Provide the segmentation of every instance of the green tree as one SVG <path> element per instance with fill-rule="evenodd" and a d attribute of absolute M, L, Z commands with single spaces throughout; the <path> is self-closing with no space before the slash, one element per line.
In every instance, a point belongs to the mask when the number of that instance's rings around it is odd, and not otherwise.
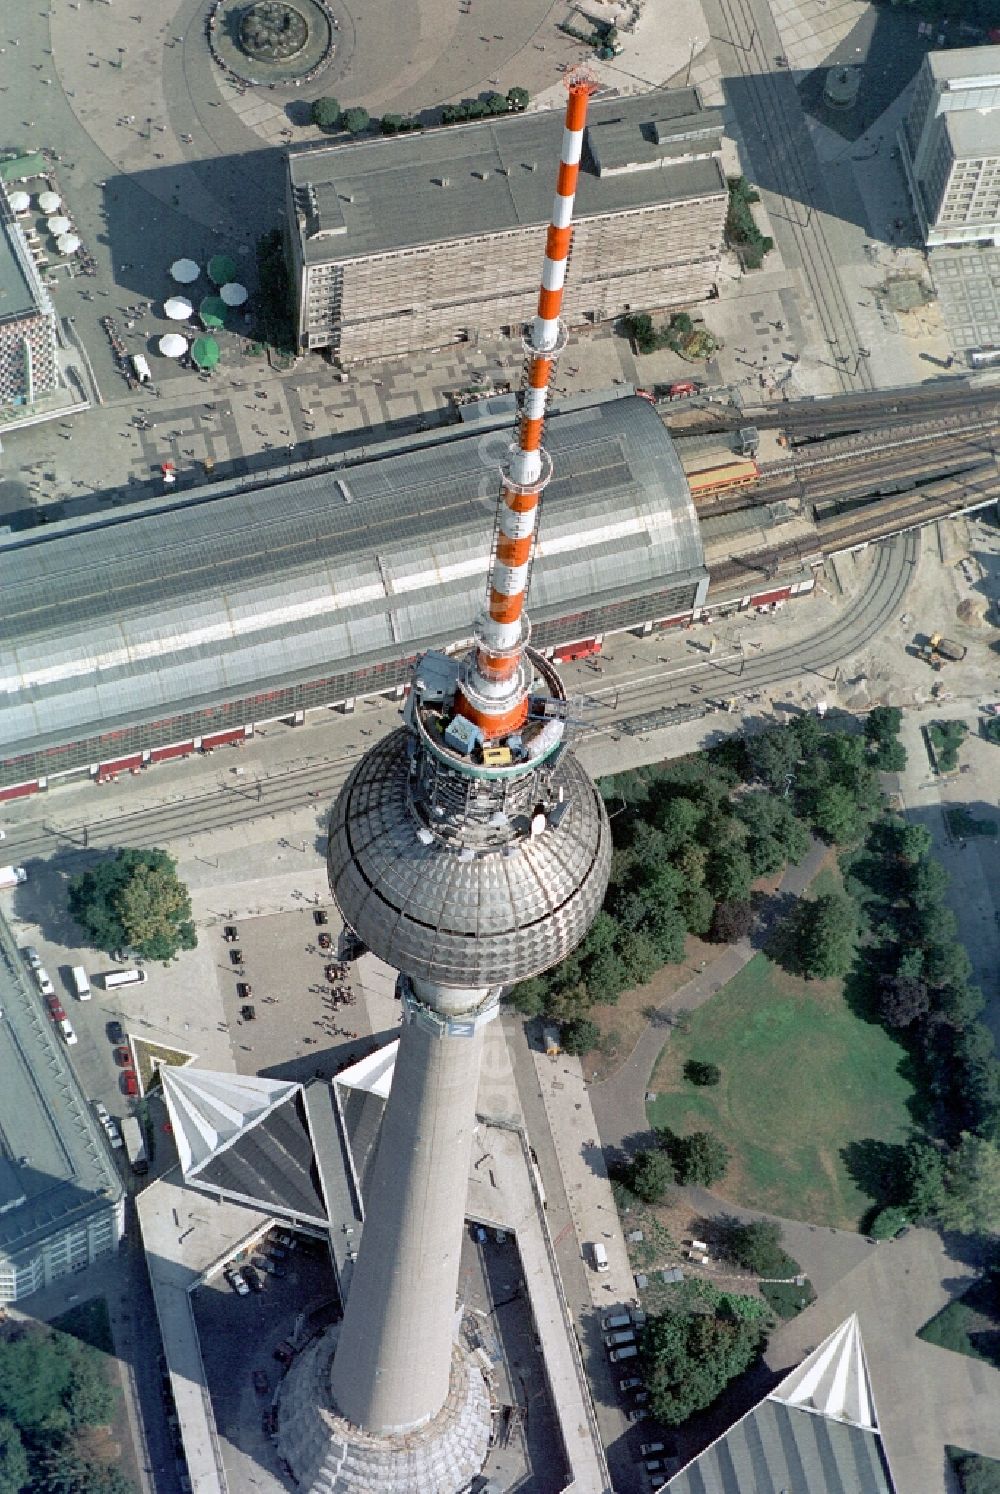
<path fill-rule="evenodd" d="M 925 1139 L 914 1137 L 909 1140 L 904 1149 L 899 1181 L 900 1202 L 904 1204 L 913 1219 L 919 1220 L 936 1217 L 945 1195 L 945 1155 L 940 1147 Z"/>
<path fill-rule="evenodd" d="M 521 87 L 512 87 L 507 94 L 507 102 L 511 110 L 516 112 L 520 112 L 527 108 L 530 101 L 530 96 L 527 90 Z"/>
<path fill-rule="evenodd" d="M 30 1439 L 68 1431 L 72 1423 L 65 1407 L 73 1382 L 73 1363 L 53 1333 L 29 1331 L 16 1338 L 0 1340 L 0 1414 L 10 1420 Z"/>
<path fill-rule="evenodd" d="M 477 98 L 469 101 L 466 107 L 466 111 L 467 117 L 471 120 L 485 118 L 490 112 L 489 107 L 485 100 Z"/>
<path fill-rule="evenodd" d="M 931 852 L 933 843 L 930 833 L 925 827 L 905 821 L 899 821 L 892 828 L 892 837 L 896 854 L 900 860 L 914 866 L 924 860 Z"/>
<path fill-rule="evenodd" d="M 640 1342 L 641 1363 L 654 1415 L 667 1426 L 677 1426 L 712 1403 L 730 1381 L 749 1367 L 761 1346 L 762 1336 L 759 1325 L 726 1317 L 669 1310 L 650 1319 L 643 1330 Z"/>
<path fill-rule="evenodd" d="M 878 743 L 873 759 L 875 767 L 882 772 L 900 773 L 905 769 L 907 761 L 906 751 L 901 742 L 894 740 L 888 740 Z"/>
<path fill-rule="evenodd" d="M 680 1136 L 664 1132 L 664 1144 L 672 1163 L 677 1181 L 681 1184 L 711 1187 L 723 1177 L 729 1165 L 730 1155 L 727 1147 L 716 1137 L 709 1132 L 699 1131 L 686 1136 Z"/>
<path fill-rule="evenodd" d="M 943 1227 L 968 1233 L 988 1235 L 1000 1232 L 1000 1146 L 995 1142 L 964 1132 L 959 1144 L 946 1163 L 944 1196 L 938 1208 L 938 1218 Z"/>
<path fill-rule="evenodd" d="M 818 791 L 813 804 L 812 817 L 817 830 L 829 841 L 839 845 L 848 844 L 858 839 L 864 830 L 866 821 L 861 805 L 850 789 L 839 783 L 831 783 Z"/>
<path fill-rule="evenodd" d="M 572 1056 L 581 1056 L 593 1050 L 598 1045 L 600 1038 L 600 1030 L 593 1021 L 582 1017 L 578 1017 L 562 1024 L 561 1039 L 563 1050 Z"/>
<path fill-rule="evenodd" d="M 670 1159 L 662 1149 L 640 1151 L 632 1162 L 628 1176 L 628 1185 L 633 1193 L 647 1203 L 656 1204 L 663 1201 L 675 1179 Z"/>
<path fill-rule="evenodd" d="M 871 743 L 875 744 L 898 738 L 902 723 L 902 711 L 895 707 L 876 706 L 869 713 L 865 723 L 865 737 Z"/>
<path fill-rule="evenodd" d="M 541 1014 L 545 1009 L 548 992 L 548 983 L 541 977 L 532 977 L 513 986 L 508 993 L 508 998 L 513 1007 L 524 1016 L 531 1017 Z"/>
<path fill-rule="evenodd" d="M 767 1220 L 755 1220 L 746 1222 L 730 1219 L 725 1224 L 723 1231 L 723 1248 L 726 1255 L 744 1268 L 762 1276 L 774 1276 L 785 1272 L 788 1259 L 781 1243 L 781 1229 L 777 1223 Z"/>
<path fill-rule="evenodd" d="M 776 792 L 783 793 L 790 779 L 795 777 L 801 755 L 800 742 L 790 729 L 774 729 L 757 736 L 749 737 L 746 742 L 746 755 L 751 779 L 759 781 Z"/>
<path fill-rule="evenodd" d="M 389 113 L 382 116 L 380 122 L 381 133 L 385 135 L 393 135 L 398 133 L 406 127 L 406 121 L 403 116 L 395 113 Z"/>
<path fill-rule="evenodd" d="M 958 1473 L 962 1494 L 1000 1494 L 1000 1461 L 970 1452 L 961 1457 L 957 1463 Z"/>
<path fill-rule="evenodd" d="M 912 1024 L 916 1019 L 925 1015 L 929 1009 L 930 997 L 927 986 L 923 981 L 910 979 L 897 975 L 884 977 L 880 985 L 879 1000 L 880 1014 L 884 1022 L 893 1027 L 904 1028 Z"/>
<path fill-rule="evenodd" d="M 711 1062 L 691 1059 L 684 1064 L 684 1076 L 690 1082 L 700 1087 L 711 1087 L 719 1084 L 721 1077 L 721 1071 L 719 1066 Z"/>
<path fill-rule="evenodd" d="M 739 901 L 746 898 L 753 878 L 753 869 L 749 855 L 740 846 L 724 845 L 714 849 L 710 852 L 706 866 L 705 879 L 707 887 L 715 899 L 721 901 Z"/>
<path fill-rule="evenodd" d="M 341 117 L 341 124 L 352 136 L 356 136 L 368 129 L 370 118 L 368 111 L 360 106 L 354 106 L 344 111 Z"/>
<path fill-rule="evenodd" d="M 761 790 L 744 795 L 736 802 L 735 813 L 746 826 L 748 833 L 746 848 L 754 877 L 771 874 L 802 858 L 808 848 L 809 838 L 807 829 L 795 815 L 788 800 L 766 791 Z"/>
<path fill-rule="evenodd" d="M 824 979 L 845 975 L 853 960 L 857 930 L 856 906 L 851 899 L 839 893 L 831 893 L 801 903 L 794 924 L 794 946 L 798 965 L 807 977 Z"/>
<path fill-rule="evenodd" d="M 0 1419 L 0 1494 L 19 1494 L 29 1481 L 29 1470 L 28 1457 L 17 1426 L 6 1417 Z"/>
<path fill-rule="evenodd" d="M 311 118 L 314 125 L 325 130 L 334 130 L 341 121 L 341 109 L 338 101 L 332 95 L 315 99 L 311 107 Z"/>
<path fill-rule="evenodd" d="M 485 100 L 489 113 L 497 116 L 505 114 L 511 109 L 506 95 L 496 92 L 490 92 Z"/>
<path fill-rule="evenodd" d="M 104 861 L 70 881 L 68 905 L 73 916 L 97 947 L 110 951 L 123 946 L 148 959 L 169 960 L 181 949 L 193 949 L 197 942 L 188 890 L 176 877 L 176 863 L 165 851 L 126 849 L 120 850 L 114 860 Z"/>

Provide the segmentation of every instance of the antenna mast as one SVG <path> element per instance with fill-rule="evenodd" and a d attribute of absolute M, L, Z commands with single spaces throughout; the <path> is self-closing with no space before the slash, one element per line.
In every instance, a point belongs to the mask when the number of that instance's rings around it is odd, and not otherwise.
<path fill-rule="evenodd" d="M 516 442 L 502 471 L 495 544 L 488 580 L 487 611 L 477 628 L 477 648 L 462 669 L 455 709 L 480 728 L 486 740 L 500 740 L 521 727 L 528 713 L 528 677 L 523 657 L 530 630 L 524 606 L 537 529 L 539 502 L 552 474 L 552 460 L 541 445 L 548 395 L 558 358 L 566 345 L 568 334 L 560 315 L 572 232 L 572 218 L 589 98 L 594 86 L 589 79 L 577 77 L 570 81 L 555 199 L 549 228 L 536 314 L 524 339 L 526 360 L 522 386 L 523 402 Z"/>

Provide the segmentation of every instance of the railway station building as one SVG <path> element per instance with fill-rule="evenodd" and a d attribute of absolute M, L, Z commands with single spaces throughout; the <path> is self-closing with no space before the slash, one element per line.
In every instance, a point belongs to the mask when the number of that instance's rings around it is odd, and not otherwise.
<path fill-rule="evenodd" d="M 325 348 L 345 366 L 497 335 L 530 319 L 537 301 L 539 237 L 549 220 L 554 182 L 545 164 L 559 158 L 564 115 L 552 109 L 397 136 L 294 151 L 287 157 L 287 220 L 299 348 Z M 728 192 L 721 164 L 722 116 L 703 106 L 696 89 L 656 89 L 636 97 L 591 102 L 576 200 L 574 240 L 563 314 L 572 326 L 601 323 L 626 311 L 687 306 L 713 295 L 723 241 Z"/>
<path fill-rule="evenodd" d="M 351 706 L 358 697 L 403 691 L 415 658 L 428 649 L 468 645 L 484 597 L 500 471 L 511 437 L 511 413 L 474 408 L 469 422 L 368 447 L 335 466 L 269 484 L 256 477 L 191 489 L 135 509 L 88 516 L 0 537 L 0 800 L 38 792 L 55 776 L 85 772 L 98 782 L 169 759 L 243 741 L 259 722 L 303 719 L 306 710 Z M 704 607 L 709 582 L 698 519 L 673 441 L 650 401 L 615 391 L 568 400 L 551 417 L 545 437 L 556 469 L 544 499 L 532 588 L 533 646 L 563 658 L 598 651 L 605 633 L 687 621 Z"/>

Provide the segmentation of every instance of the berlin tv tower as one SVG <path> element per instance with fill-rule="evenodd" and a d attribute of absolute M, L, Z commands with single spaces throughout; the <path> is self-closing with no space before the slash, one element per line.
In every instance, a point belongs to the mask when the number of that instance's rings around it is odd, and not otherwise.
<path fill-rule="evenodd" d="M 397 1058 L 368 1195 L 364 1228 L 332 1364 L 320 1351 L 292 1371 L 282 1401 L 280 1445 L 302 1488 L 348 1494 L 456 1494 L 484 1467 L 490 1438 L 490 1388 L 459 1334 L 456 1303 L 470 1158 L 484 1029 L 497 1015 L 501 990 L 560 962 L 583 938 L 603 901 L 610 867 L 610 833 L 601 795 L 565 744 L 565 692 L 554 668 L 530 648 L 525 604 L 541 499 L 553 465 L 542 444 L 548 389 L 568 335 L 560 315 L 590 83 L 570 83 L 557 185 L 536 314 L 525 339 L 526 363 L 516 442 L 503 469 L 486 605 L 469 658 L 429 653 L 417 665 L 402 727 L 375 745 L 355 766 L 333 807 L 328 853 L 329 883 L 346 925 L 383 961 L 398 971 L 403 1017 Z"/>

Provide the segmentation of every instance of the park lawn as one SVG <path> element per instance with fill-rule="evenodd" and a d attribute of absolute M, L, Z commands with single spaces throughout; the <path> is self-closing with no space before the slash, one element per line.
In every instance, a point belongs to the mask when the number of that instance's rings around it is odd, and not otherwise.
<path fill-rule="evenodd" d="M 1000 1322 L 990 1307 L 991 1295 L 988 1283 L 978 1280 L 963 1294 L 948 1304 L 918 1331 L 917 1337 L 943 1348 L 978 1359 L 1000 1368 Z"/>
<path fill-rule="evenodd" d="M 872 1140 L 897 1144 L 905 1139 L 911 1124 L 907 1106 L 914 1089 L 901 1073 L 907 1054 L 883 1029 L 854 1014 L 844 1000 L 841 981 L 806 981 L 789 975 L 759 952 L 732 981 L 692 1014 L 688 1030 L 675 1033 L 660 1055 L 650 1087 L 658 1097 L 647 1106 L 650 1122 L 684 1134 L 701 1128 L 714 1132 L 729 1148 L 732 1160 L 726 1176 L 714 1191 L 725 1199 L 770 1213 L 826 1225 L 854 1228 L 874 1200 L 852 1180 L 841 1152 L 848 1144 Z M 684 1063 L 690 1058 L 712 1061 L 721 1067 L 721 1082 L 713 1088 L 696 1088 L 682 1076 Z"/>

